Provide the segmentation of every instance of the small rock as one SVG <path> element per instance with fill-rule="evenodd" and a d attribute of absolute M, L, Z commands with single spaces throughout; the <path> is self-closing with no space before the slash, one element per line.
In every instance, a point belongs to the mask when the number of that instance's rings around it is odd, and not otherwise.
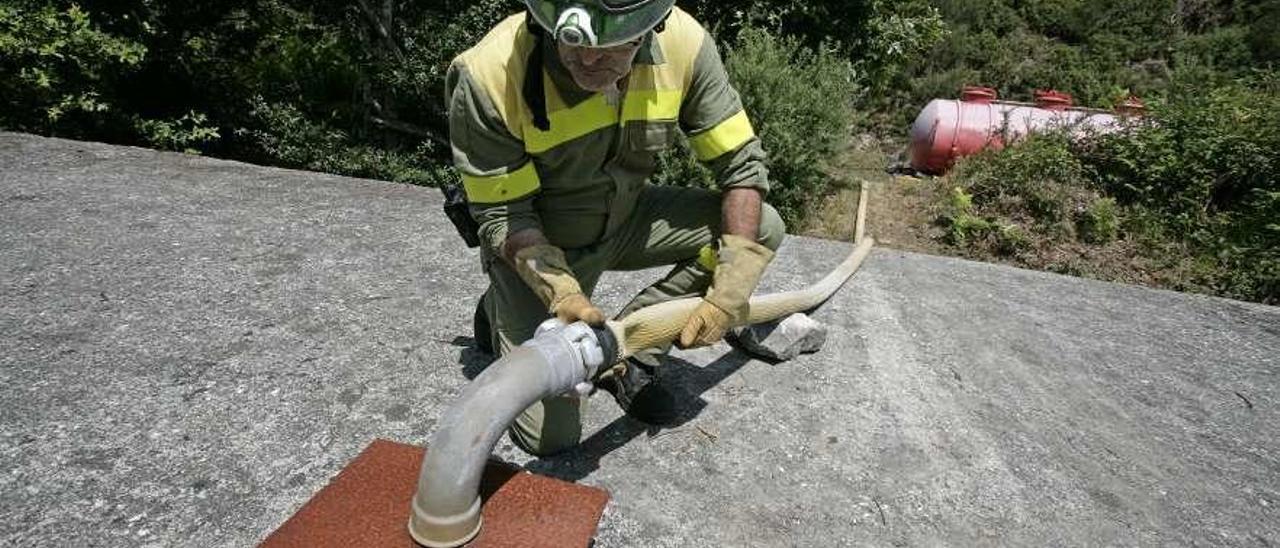
<path fill-rule="evenodd" d="M 736 347 L 754 356 L 775 361 L 785 361 L 804 353 L 817 352 L 826 341 L 827 327 L 802 313 L 795 313 L 781 320 L 737 328 L 730 332 L 730 342 Z"/>

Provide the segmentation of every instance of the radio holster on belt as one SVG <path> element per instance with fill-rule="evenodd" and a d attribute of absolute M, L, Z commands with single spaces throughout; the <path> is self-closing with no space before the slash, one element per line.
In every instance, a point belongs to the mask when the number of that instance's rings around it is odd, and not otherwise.
<path fill-rule="evenodd" d="M 461 185 L 445 184 L 440 188 L 444 196 L 443 210 L 469 248 L 479 247 L 480 243 L 479 234 L 479 225 L 472 216 L 469 209 L 469 204 L 464 189 Z"/>

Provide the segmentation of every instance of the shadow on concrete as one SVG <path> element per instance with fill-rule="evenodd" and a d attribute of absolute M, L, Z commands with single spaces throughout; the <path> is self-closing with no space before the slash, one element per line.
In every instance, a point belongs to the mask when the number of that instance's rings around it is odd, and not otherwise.
<path fill-rule="evenodd" d="M 606 455 L 628 443 L 643 433 L 655 438 L 662 430 L 677 430 L 700 414 L 708 403 L 700 396 L 742 368 L 752 358 L 739 351 L 733 350 L 704 367 L 699 367 L 685 360 L 670 356 L 664 357 L 658 375 L 677 395 L 678 416 L 674 424 L 663 428 L 650 426 L 624 415 L 593 434 L 572 449 L 557 455 L 537 459 L 526 464 L 525 468 L 532 472 L 569 481 L 581 480 L 599 468 L 599 462 Z"/>
<path fill-rule="evenodd" d="M 461 372 L 468 381 L 473 380 L 496 359 L 493 355 L 480 349 L 473 337 L 457 336 L 449 343 L 461 349 L 457 362 L 461 365 Z"/>

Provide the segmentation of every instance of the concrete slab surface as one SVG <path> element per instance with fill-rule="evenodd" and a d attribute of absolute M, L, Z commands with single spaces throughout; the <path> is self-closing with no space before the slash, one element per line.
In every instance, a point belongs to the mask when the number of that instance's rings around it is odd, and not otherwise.
<path fill-rule="evenodd" d="M 503 441 L 496 454 L 531 470 L 610 491 L 596 546 L 1121 545 L 1280 546 L 1280 308 L 879 249 L 846 287 L 814 316 L 832 329 L 822 352 L 774 365 L 748 359 L 724 345 L 674 355 L 663 375 L 682 395 L 682 424 L 658 431 L 622 417 L 606 394 L 593 399 L 583 445 L 564 456 L 533 460 Z M 487 359 L 472 349 L 469 319 L 485 278 L 442 214 L 435 190 L 131 148 L 0 133 L 0 544 L 7 546 L 250 546 L 265 538 L 376 437 L 423 445 L 442 409 Z M 798 288 L 819 278 L 850 250 L 846 243 L 791 237 L 768 274 L 761 292 Z M 606 275 L 597 300 L 613 310 L 660 271 Z"/>

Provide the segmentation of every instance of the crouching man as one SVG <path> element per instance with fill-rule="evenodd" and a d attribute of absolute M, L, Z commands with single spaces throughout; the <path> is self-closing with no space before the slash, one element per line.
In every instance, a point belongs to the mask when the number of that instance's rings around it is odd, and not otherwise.
<path fill-rule="evenodd" d="M 618 316 L 667 300 L 699 296 L 703 298 L 676 342 L 686 348 L 719 342 L 728 327 L 745 314 L 747 300 L 784 237 L 785 227 L 777 212 L 762 200 L 769 187 L 763 150 L 707 30 L 670 0 L 526 0 L 527 11 L 507 18 L 452 63 L 446 82 L 453 156 L 480 236 L 483 267 L 490 281 L 477 313 L 490 332 L 477 332 L 500 356 L 530 338 L 538 325 L 553 314 L 566 322 L 604 323 L 605 315 L 590 300 L 602 272 L 675 265 L 663 278 L 636 295 Z M 656 354 L 637 356 L 610 368 L 596 383 L 612 393 L 626 414 L 649 424 L 668 424 L 676 418 L 672 394 L 655 377 Z M 509 431 L 514 442 L 529 453 L 546 456 L 579 443 L 585 399 L 558 395 L 526 409 Z M 659 152 L 674 144 L 683 131 L 697 157 L 715 172 L 718 191 L 647 184 Z"/>

